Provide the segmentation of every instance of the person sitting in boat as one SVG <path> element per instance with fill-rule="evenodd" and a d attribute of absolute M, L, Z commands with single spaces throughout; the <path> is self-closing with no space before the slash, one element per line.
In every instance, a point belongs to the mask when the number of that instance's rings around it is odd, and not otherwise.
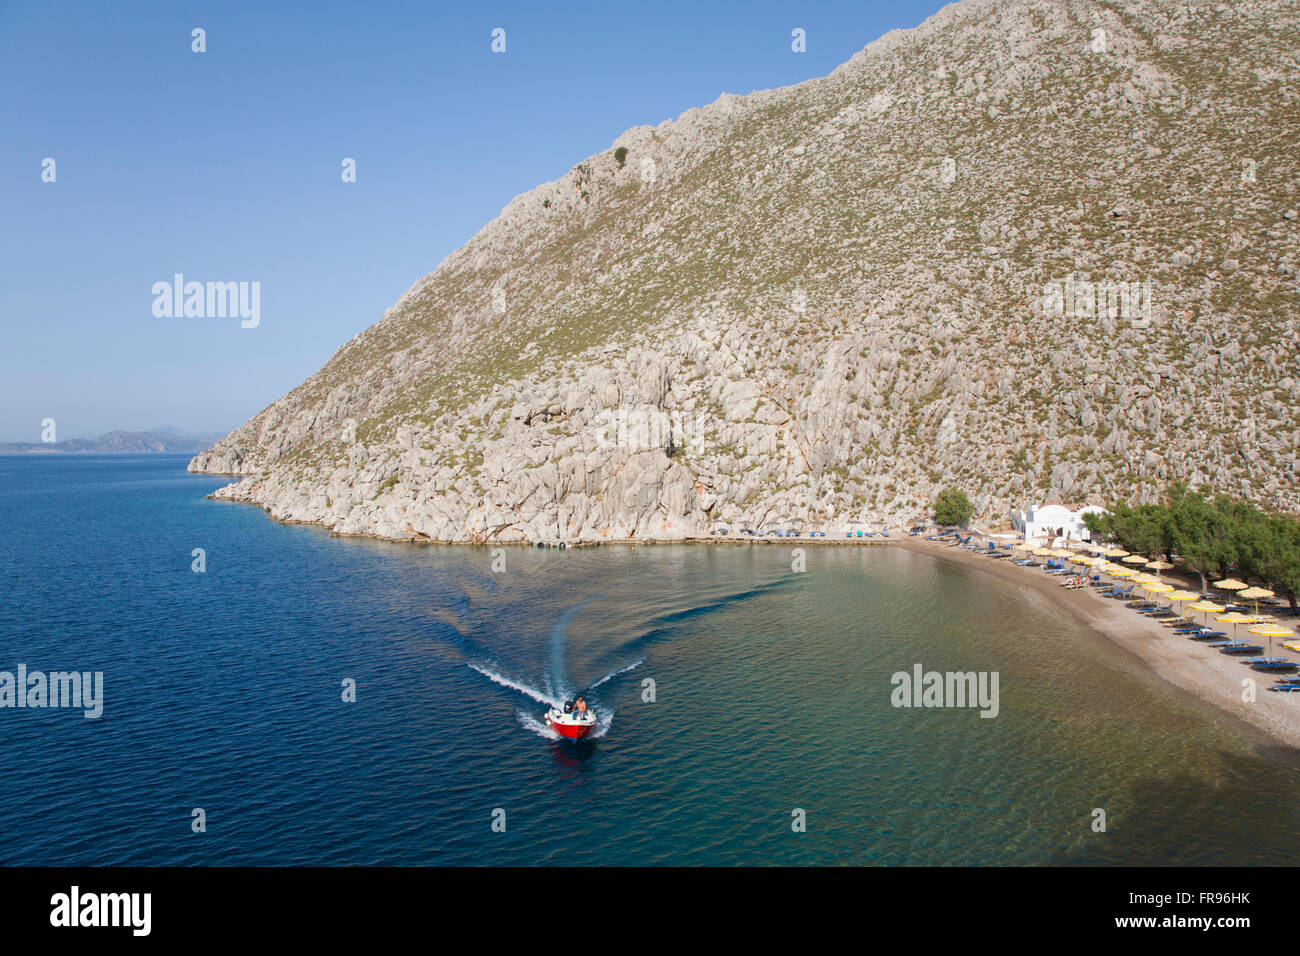
<path fill-rule="evenodd" d="M 580 718 L 585 719 L 587 715 L 588 709 L 586 701 L 582 696 L 578 696 L 576 700 L 574 711 L 575 715 Z"/>

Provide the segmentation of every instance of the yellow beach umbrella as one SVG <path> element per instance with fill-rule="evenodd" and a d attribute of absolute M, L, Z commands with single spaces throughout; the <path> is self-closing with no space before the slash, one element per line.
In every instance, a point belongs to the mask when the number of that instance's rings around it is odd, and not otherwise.
<path fill-rule="evenodd" d="M 1134 574 L 1132 579 L 1135 583 L 1143 585 L 1156 583 L 1160 580 L 1154 575 L 1140 572 Z M 1171 585 L 1170 590 L 1174 590 Z"/>
<path fill-rule="evenodd" d="M 1158 576 L 1161 571 L 1173 568 L 1173 564 L 1159 559 L 1146 563 L 1145 567 L 1155 571 Z"/>
<path fill-rule="evenodd" d="M 1136 576 L 1137 572 L 1121 567 L 1115 567 L 1106 571 L 1112 577 L 1127 579 Z"/>
<path fill-rule="evenodd" d="M 1203 612 L 1205 616 L 1203 618 L 1203 624 L 1208 623 L 1208 614 L 1224 611 L 1224 607 L 1213 602 L 1205 600 L 1200 600 L 1187 606 L 1186 610 L 1196 612 Z"/>
<path fill-rule="evenodd" d="M 1045 548 L 1037 548 L 1032 552 L 1035 556 L 1046 557 L 1053 556 L 1053 549 Z"/>
<path fill-rule="evenodd" d="M 1157 598 L 1166 595 L 1175 590 L 1172 585 L 1168 585 L 1158 581 L 1150 581 L 1141 584 L 1141 589 L 1146 592 Z"/>
<path fill-rule="evenodd" d="M 1245 623 L 1248 624 L 1256 623 L 1256 617 L 1249 615 L 1245 615 L 1234 611 L 1222 616 L 1216 616 L 1216 621 L 1232 624 L 1234 629 L 1234 641 L 1236 638 L 1238 625 Z"/>
<path fill-rule="evenodd" d="M 1237 593 L 1236 597 L 1241 598 L 1253 599 L 1255 604 L 1255 611 L 1258 616 L 1258 600 L 1261 598 L 1272 598 L 1275 594 L 1270 590 L 1258 587 L 1250 587 Z"/>
<path fill-rule="evenodd" d="M 1294 632 L 1291 630 L 1276 624 L 1266 622 L 1253 625 L 1248 628 L 1248 632 L 1260 636 L 1267 636 L 1269 639 L 1269 653 L 1271 657 L 1273 638 L 1282 638 L 1294 636 Z"/>
<path fill-rule="evenodd" d="M 1129 555 L 1129 552 L 1120 548 L 1108 548 L 1103 552 L 1105 556 L 1113 558 L 1116 557 L 1123 557 Z"/>
<path fill-rule="evenodd" d="M 1163 594 L 1170 603 L 1171 607 L 1180 604 L 1198 599 L 1199 595 L 1193 592 L 1177 589 Z M 1177 610 L 1176 613 L 1182 615 L 1184 610 Z"/>
<path fill-rule="evenodd" d="M 1141 564 L 1145 565 L 1148 560 L 1144 555 L 1132 554 L 1122 558 L 1123 563 L 1127 564 L 1136 565 Z"/>
<path fill-rule="evenodd" d="M 1249 585 L 1234 578 L 1229 578 L 1217 582 L 1213 582 L 1213 586 L 1218 589 L 1235 591 L 1245 589 Z"/>

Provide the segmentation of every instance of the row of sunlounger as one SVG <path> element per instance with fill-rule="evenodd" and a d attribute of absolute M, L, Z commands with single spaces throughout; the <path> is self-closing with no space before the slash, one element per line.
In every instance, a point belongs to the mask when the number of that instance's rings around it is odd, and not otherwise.
<path fill-rule="evenodd" d="M 1181 615 L 1166 605 L 1134 595 L 1134 585 L 1120 586 L 1099 584 L 1099 594 L 1122 601 L 1132 610 L 1159 621 L 1176 634 L 1218 650 L 1224 654 L 1242 657 L 1242 662 L 1257 671 L 1282 674 L 1295 673 L 1300 666 L 1295 661 L 1285 658 L 1264 656 L 1264 646 L 1231 638 L 1226 631 L 1218 630 Z M 1300 692 L 1300 677 L 1287 677 L 1279 680 L 1268 690 L 1282 692 Z M 1228 605 L 1225 610 L 1249 611 L 1249 607 Z M 1210 595 L 1200 594 L 1201 599 L 1213 599 Z"/>

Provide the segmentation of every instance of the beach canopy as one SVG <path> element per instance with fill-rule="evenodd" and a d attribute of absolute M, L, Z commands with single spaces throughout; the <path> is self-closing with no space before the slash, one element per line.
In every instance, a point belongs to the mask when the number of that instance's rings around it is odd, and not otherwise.
<path fill-rule="evenodd" d="M 1127 564 L 1146 564 L 1148 559 L 1144 556 L 1136 554 L 1131 554 L 1122 558 L 1122 561 Z"/>
<path fill-rule="evenodd" d="M 1239 590 L 1247 588 L 1247 584 L 1232 578 L 1228 578 L 1217 582 L 1213 582 L 1213 586 L 1219 589 L 1228 590 Z"/>
<path fill-rule="evenodd" d="M 1158 582 L 1160 580 L 1157 576 L 1145 573 L 1136 573 L 1132 580 L 1136 583 L 1141 584 L 1149 584 Z M 1173 590 L 1172 585 L 1169 590 Z"/>
<path fill-rule="evenodd" d="M 1214 618 L 1220 622 L 1233 624 L 1235 640 L 1238 624 L 1250 624 L 1257 623 L 1257 618 L 1251 615 L 1242 614 L 1235 611 Z"/>
<path fill-rule="evenodd" d="M 1077 553 L 1064 548 L 1058 548 L 1053 551 L 1054 556 L 1071 559 L 1077 559 L 1080 557 Z"/>
<path fill-rule="evenodd" d="M 1157 559 L 1146 564 L 1145 567 L 1156 570 L 1164 570 L 1173 568 L 1173 564 Z"/>
<path fill-rule="evenodd" d="M 1049 557 L 1054 555 L 1054 550 L 1047 548 L 1036 548 L 1032 553 L 1036 556 Z"/>
<path fill-rule="evenodd" d="M 1248 633 L 1254 634 L 1260 636 L 1267 636 L 1269 639 L 1270 654 L 1272 649 L 1272 643 L 1274 638 L 1293 637 L 1295 633 L 1291 630 L 1276 624 L 1266 622 L 1253 625 L 1248 628 Z"/>
<path fill-rule="evenodd" d="M 1133 577 L 1138 573 L 1130 569 L 1125 568 L 1118 566 L 1109 569 L 1105 569 L 1110 576 L 1118 578 L 1129 578 Z"/>
<path fill-rule="evenodd" d="M 1142 584 L 1142 590 L 1152 593 L 1167 595 L 1175 590 L 1174 586 L 1155 581 L 1157 582 L 1148 582 Z"/>
<path fill-rule="evenodd" d="M 1035 550 L 1037 546 L 1035 544 L 1028 542 L 1020 542 L 1015 545 L 1013 550 L 1022 551 L 1031 551 Z"/>
<path fill-rule="evenodd" d="M 1254 634 L 1261 636 L 1278 637 L 1289 637 L 1294 636 L 1294 631 L 1276 624 L 1266 622 L 1253 625 L 1248 628 L 1248 632 Z"/>
<path fill-rule="evenodd" d="M 1191 610 L 1209 612 L 1216 612 L 1223 611 L 1224 607 L 1213 602 L 1204 600 L 1188 605 L 1187 609 Z"/>
<path fill-rule="evenodd" d="M 1194 592 L 1183 590 L 1176 590 L 1165 595 L 1167 599 L 1173 602 L 1180 603 L 1196 599 L 1199 595 Z"/>
<path fill-rule="evenodd" d="M 1241 598 L 1254 599 L 1255 609 L 1257 615 L 1259 609 L 1258 600 L 1261 598 L 1270 598 L 1274 596 L 1274 592 L 1265 588 L 1257 587 L 1251 587 L 1244 590 L 1238 591 L 1236 597 Z"/>
<path fill-rule="evenodd" d="M 1119 548 L 1108 548 L 1103 553 L 1108 557 L 1123 557 L 1129 554 L 1126 550 Z"/>

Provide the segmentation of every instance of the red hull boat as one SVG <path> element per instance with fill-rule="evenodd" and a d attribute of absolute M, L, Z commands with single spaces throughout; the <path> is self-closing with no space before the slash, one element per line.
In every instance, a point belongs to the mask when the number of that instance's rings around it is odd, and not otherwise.
<path fill-rule="evenodd" d="M 596 727 L 596 717 L 589 711 L 583 715 L 576 712 L 565 713 L 558 709 L 553 708 L 546 713 L 545 718 L 548 726 L 567 739 L 580 740 L 586 737 Z"/>

